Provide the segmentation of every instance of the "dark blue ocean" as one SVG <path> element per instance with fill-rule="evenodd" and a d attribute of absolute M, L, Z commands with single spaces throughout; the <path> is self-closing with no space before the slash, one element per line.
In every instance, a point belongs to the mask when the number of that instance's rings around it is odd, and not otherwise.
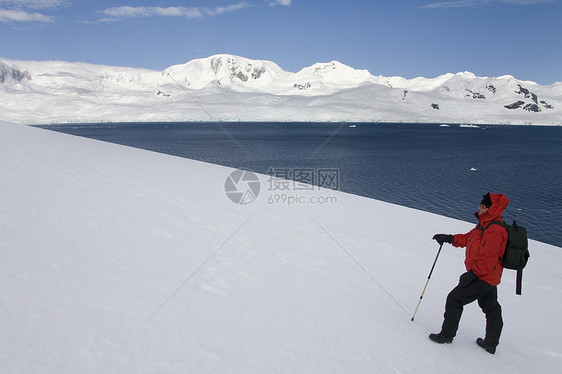
<path fill-rule="evenodd" d="M 339 190 L 476 223 L 474 215 L 483 194 L 489 191 L 506 194 L 511 201 L 504 219 L 510 222 L 515 218 L 519 224 L 526 227 L 531 238 L 562 247 L 562 128 L 530 126 L 483 126 L 470 128 L 453 125 L 444 128 L 438 124 L 371 124 L 311 123 L 115 123 L 111 124 L 51 125 L 42 127 L 71 134 L 262 173 L 274 170 L 315 169 L 326 168 L 339 170 Z M 404 221 L 404 229 L 408 230 L 408 222 Z"/>

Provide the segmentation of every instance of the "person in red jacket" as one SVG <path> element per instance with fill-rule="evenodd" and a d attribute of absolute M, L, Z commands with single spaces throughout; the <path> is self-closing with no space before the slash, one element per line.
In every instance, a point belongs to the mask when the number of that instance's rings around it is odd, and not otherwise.
<path fill-rule="evenodd" d="M 475 214 L 479 222 L 477 226 L 468 233 L 452 235 L 446 234 L 437 234 L 432 238 L 440 244 L 449 243 L 456 247 L 466 247 L 465 258 L 465 266 L 467 271 L 460 276 L 459 283 L 448 295 L 445 307 L 444 319 L 440 333 L 428 335 L 430 339 L 438 344 L 451 343 L 456 334 L 464 306 L 476 300 L 486 317 L 486 334 L 484 339 L 478 338 L 476 343 L 490 353 L 495 354 L 503 326 L 502 313 L 501 307 L 497 299 L 497 286 L 500 282 L 503 270 L 501 259 L 504 254 L 508 236 L 505 228 L 499 225 L 492 225 L 484 231 L 490 222 L 502 220 L 502 214 L 510 202 L 504 194 L 487 193 L 481 201 L 479 211 Z"/>

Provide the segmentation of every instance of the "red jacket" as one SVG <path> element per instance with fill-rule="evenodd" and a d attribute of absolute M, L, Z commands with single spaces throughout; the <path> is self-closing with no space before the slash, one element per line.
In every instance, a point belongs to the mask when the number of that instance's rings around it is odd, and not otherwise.
<path fill-rule="evenodd" d="M 490 222 L 501 220 L 502 215 L 509 202 L 506 196 L 502 194 L 496 194 L 490 193 L 492 204 L 490 208 L 479 217 L 479 225 L 466 234 L 458 234 L 454 235 L 453 246 L 458 247 L 466 247 L 465 260 L 465 264 L 467 271 L 472 270 L 475 275 L 481 280 L 486 282 L 494 286 L 500 284 L 503 271 L 500 257 L 503 257 L 507 241 L 507 232 L 505 228 L 499 225 L 494 224 L 483 232 L 479 227 L 485 228 Z"/>

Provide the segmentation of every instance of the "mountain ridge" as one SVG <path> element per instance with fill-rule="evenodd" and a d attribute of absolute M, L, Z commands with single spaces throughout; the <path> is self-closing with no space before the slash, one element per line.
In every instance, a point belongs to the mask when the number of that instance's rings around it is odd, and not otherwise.
<path fill-rule="evenodd" d="M 23 123 L 84 122 L 109 121 L 183 121 L 217 120 L 238 121 L 339 121 L 348 120 L 370 122 L 420 122 L 544 124 L 562 125 L 560 110 L 562 106 L 562 81 L 546 86 L 530 81 L 519 80 L 509 75 L 498 77 L 479 77 L 471 72 L 448 73 L 432 78 L 417 77 L 413 78 L 375 76 L 367 70 L 358 70 L 337 61 L 314 64 L 295 73 L 285 71 L 274 62 L 265 60 L 255 60 L 228 54 L 219 54 L 168 67 L 162 71 L 59 61 L 16 61 L 0 59 L 0 109 L 4 109 L 0 120 Z M 276 105 L 254 105 L 246 99 L 247 95 L 259 103 L 271 102 Z M 15 99 L 24 99 L 30 110 L 26 111 Z M 317 110 L 320 103 L 326 104 L 324 111 Z M 211 111 L 204 110 L 202 115 L 201 108 L 213 107 Z"/>

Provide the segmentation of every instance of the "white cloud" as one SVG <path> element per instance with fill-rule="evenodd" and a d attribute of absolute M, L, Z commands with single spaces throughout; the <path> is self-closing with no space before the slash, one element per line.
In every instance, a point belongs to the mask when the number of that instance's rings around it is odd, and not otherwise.
<path fill-rule="evenodd" d="M 17 9 L 16 10 L 8 9 L 0 9 L 0 23 L 25 22 L 44 22 L 42 23 L 54 22 L 53 17 L 42 14 L 36 12 L 32 13 Z"/>
<path fill-rule="evenodd" d="M 201 18 L 205 16 L 216 16 L 246 8 L 252 6 L 246 2 L 241 2 L 241 3 L 225 6 L 216 7 L 214 9 L 202 7 L 194 7 L 190 8 L 182 7 L 169 7 L 165 8 L 161 7 L 140 7 L 122 6 L 105 9 L 101 13 L 105 16 L 99 21 L 110 22 L 120 21 L 127 18 L 134 18 L 158 16 L 167 17 L 183 17 L 188 19 Z"/>
<path fill-rule="evenodd" d="M 101 12 L 105 17 L 100 20 L 103 21 L 109 22 L 114 21 L 119 21 L 126 18 L 135 18 L 156 16 L 173 17 L 184 17 L 189 19 L 196 18 L 201 18 L 203 15 L 198 8 L 174 7 L 169 7 L 165 8 L 161 7 L 141 7 L 121 6 L 107 9 Z"/>
<path fill-rule="evenodd" d="M 57 7 L 70 5 L 71 0 L 0 0 L 0 23 L 31 22 L 49 23 L 54 21 L 54 17 L 34 11 L 41 9 L 43 10 L 57 8 Z"/>
<path fill-rule="evenodd" d="M 291 5 L 292 0 L 277 0 L 269 2 L 270 6 L 275 6 L 279 5 L 283 6 L 287 6 Z"/>
<path fill-rule="evenodd" d="M 205 11 L 208 15 L 213 16 L 220 15 L 231 12 L 239 10 L 250 7 L 251 6 L 250 4 L 246 2 L 236 4 L 227 6 L 221 6 L 217 7 L 214 9 L 204 8 Z"/>
<path fill-rule="evenodd" d="M 191 18 L 198 18 L 202 17 L 202 13 L 197 8 L 175 7 L 161 8 L 163 7 L 141 7 L 122 6 L 105 9 L 102 13 L 105 17 L 101 21 L 118 21 L 125 18 L 133 18 L 157 16 L 167 16 Z"/>
<path fill-rule="evenodd" d="M 445 8 L 464 7 L 468 7 L 473 6 L 475 5 L 474 1 L 470 1 L 468 0 L 466 1 L 451 1 L 435 3 L 428 4 L 423 7 L 424 8 Z"/>
<path fill-rule="evenodd" d="M 109 8 L 103 11 L 103 14 L 109 18 L 107 19 L 115 19 L 137 17 L 145 17 L 150 15 L 149 10 L 145 7 L 139 7 L 121 6 L 117 7 Z"/>
<path fill-rule="evenodd" d="M 11 7 L 25 8 L 36 9 L 46 9 L 55 8 L 61 6 L 70 5 L 70 0 L 0 0 L 0 5 Z"/>

